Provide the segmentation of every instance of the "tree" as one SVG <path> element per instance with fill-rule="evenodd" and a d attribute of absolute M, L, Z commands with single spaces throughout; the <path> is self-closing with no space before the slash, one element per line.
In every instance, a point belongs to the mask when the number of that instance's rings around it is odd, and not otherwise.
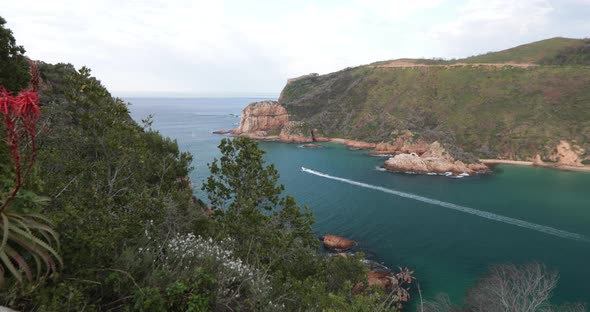
<path fill-rule="evenodd" d="M 243 246 L 243 256 L 252 261 L 259 261 L 271 265 L 280 265 L 285 269 L 289 267 L 288 271 L 294 270 L 297 266 L 294 260 L 302 253 L 314 249 L 317 243 L 311 228 L 313 222 L 311 213 L 307 207 L 299 207 L 292 196 L 281 196 L 285 186 L 278 184 L 279 174 L 273 164 L 265 166 L 264 151 L 259 149 L 257 143 L 247 138 L 238 137 L 232 140 L 223 138 L 219 146 L 222 156 L 219 160 L 215 159 L 209 166 L 211 174 L 201 188 L 207 192 L 209 200 L 216 212 L 216 218 L 222 228 L 221 235 L 227 235 L 237 240 L 239 246 Z"/>
<path fill-rule="evenodd" d="M 0 16 L 0 86 L 2 86 L 9 91 L 19 91 L 25 88 L 29 82 L 30 78 L 29 69 L 26 58 L 24 57 L 25 49 L 21 46 L 17 45 L 11 29 L 5 28 L 6 20 Z"/>
<path fill-rule="evenodd" d="M 559 278 L 557 272 L 547 269 L 542 263 L 531 263 L 521 265 L 509 264 L 493 265 L 486 274 L 480 278 L 468 291 L 465 299 L 464 306 L 453 306 L 447 295 L 441 294 L 435 300 L 424 304 L 424 312 L 524 312 L 581 311 L 586 311 L 584 304 L 572 304 L 557 306 L 550 304 L 552 292 L 556 286 Z"/>
<path fill-rule="evenodd" d="M 492 312 L 497 311 L 512 312 L 533 312 L 549 306 L 549 300 L 553 290 L 556 286 L 559 277 L 557 272 L 549 270 L 542 264 L 538 263 L 531 263 L 523 265 L 506 264 L 493 266 L 487 274 L 477 282 L 475 286 L 469 291 L 465 300 L 467 305 L 471 307 L 472 311 L 481 311 Z"/>

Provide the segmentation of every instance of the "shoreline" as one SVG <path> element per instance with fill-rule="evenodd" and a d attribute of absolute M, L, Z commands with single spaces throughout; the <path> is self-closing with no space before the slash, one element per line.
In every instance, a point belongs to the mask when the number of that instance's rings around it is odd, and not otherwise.
<path fill-rule="evenodd" d="M 566 171 L 585 172 L 590 173 L 590 166 L 582 166 L 582 167 L 566 165 L 542 163 L 539 163 L 531 161 L 518 161 L 514 160 L 492 159 L 479 159 L 483 164 L 491 166 L 500 164 L 505 165 L 509 165 L 524 166 L 544 168 L 550 169 L 554 169 Z"/>
<path fill-rule="evenodd" d="M 221 130 L 212 132 L 215 134 L 224 134 L 232 136 L 243 136 L 254 140 L 265 141 L 271 141 L 283 143 L 297 144 L 314 143 L 332 143 L 341 144 L 352 150 L 374 150 L 368 153 L 372 156 L 394 156 L 395 154 L 387 150 L 381 151 L 375 150 L 378 144 L 349 139 L 339 138 L 319 137 L 315 138 L 311 137 L 302 137 L 301 140 L 283 140 L 280 135 L 261 136 L 243 133 L 239 134 L 235 133 L 235 129 L 231 130 Z M 541 163 L 530 161 L 525 161 L 498 159 L 479 159 L 480 163 L 490 167 L 497 165 L 509 165 L 535 167 L 567 171 L 580 172 L 585 172 L 590 173 L 590 166 L 585 165 L 580 167 L 576 166 L 554 164 L 552 163 Z M 489 169 L 493 172 L 492 168 Z"/>

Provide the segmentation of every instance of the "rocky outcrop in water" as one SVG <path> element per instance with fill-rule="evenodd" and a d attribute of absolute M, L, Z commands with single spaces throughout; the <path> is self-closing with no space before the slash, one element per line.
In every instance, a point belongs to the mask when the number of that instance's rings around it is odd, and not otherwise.
<path fill-rule="evenodd" d="M 323 238 L 323 243 L 324 247 L 328 249 L 332 249 L 340 251 L 349 249 L 355 246 L 356 242 L 355 241 L 338 236 L 329 234 L 326 234 Z"/>
<path fill-rule="evenodd" d="M 432 173 L 441 174 L 450 173 L 454 175 L 468 174 L 471 175 L 490 170 L 485 165 L 476 163 L 467 165 L 461 161 L 453 159 L 445 150 L 440 143 L 434 142 L 426 147 L 421 154 L 415 152 L 407 153 L 402 153 L 388 159 L 385 163 L 384 168 L 392 171 L 425 174 Z M 419 153 L 423 150 L 421 145 Z"/>

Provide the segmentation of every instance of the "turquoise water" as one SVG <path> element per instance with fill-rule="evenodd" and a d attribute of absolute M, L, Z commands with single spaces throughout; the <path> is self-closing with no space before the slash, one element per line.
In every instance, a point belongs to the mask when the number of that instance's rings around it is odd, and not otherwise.
<path fill-rule="evenodd" d="M 590 301 L 590 192 L 590 174 L 567 172 L 527 167 L 499 166 L 493 174 L 459 179 L 437 176 L 397 174 L 377 170 L 384 158 L 368 156 L 364 151 L 350 151 L 340 145 L 326 143 L 322 149 L 304 149 L 295 144 L 261 142 L 260 146 L 267 151 L 266 159 L 277 166 L 287 192 L 312 209 L 316 222 L 314 228 L 319 234 L 330 233 L 345 236 L 359 241 L 358 248 L 374 259 L 390 267 L 407 266 L 415 270 L 425 297 L 430 298 L 441 292 L 447 292 L 455 302 L 460 301 L 465 291 L 488 266 L 497 263 L 520 263 L 539 261 L 560 272 L 559 285 L 554 294 L 555 302 Z M 218 156 L 216 146 L 222 136 L 210 134 L 213 130 L 233 128 L 239 119 L 228 114 L 239 113 L 244 106 L 257 99 L 239 98 L 202 99 L 128 99 L 135 104 L 131 107 L 133 118 L 138 119 L 152 112 L 155 116 L 154 127 L 166 135 L 177 139 L 181 149 L 190 151 L 195 157 L 195 170 L 190 177 L 194 182 L 202 181 L 207 175 L 206 163 Z M 301 171 L 302 167 L 344 179 L 339 181 Z M 202 197 L 201 190 L 194 190 Z"/>

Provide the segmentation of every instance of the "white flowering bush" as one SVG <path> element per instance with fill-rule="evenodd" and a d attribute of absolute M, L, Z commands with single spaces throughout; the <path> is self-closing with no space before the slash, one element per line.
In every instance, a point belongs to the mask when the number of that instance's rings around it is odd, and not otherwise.
<path fill-rule="evenodd" d="M 210 238 L 204 238 L 190 233 L 182 235 L 178 234 L 156 248 L 152 247 L 139 248 L 140 254 L 151 254 L 155 252 L 159 255 L 152 258 L 155 266 L 159 267 L 158 272 L 174 272 L 175 276 L 185 279 L 198 279 L 200 275 L 206 274 L 212 277 L 214 287 L 215 307 L 232 307 L 241 306 L 247 309 L 279 311 L 284 307 L 271 301 L 272 287 L 267 272 L 251 267 L 233 254 L 233 248 L 235 241 L 229 238 L 220 241 L 216 241 Z M 151 236 L 146 231 L 146 237 Z"/>

